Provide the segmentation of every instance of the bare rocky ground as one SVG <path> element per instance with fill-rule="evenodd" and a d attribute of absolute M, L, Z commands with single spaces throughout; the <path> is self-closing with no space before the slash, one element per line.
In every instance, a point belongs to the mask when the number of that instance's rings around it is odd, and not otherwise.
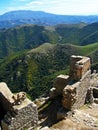
<path fill-rule="evenodd" d="M 98 104 L 94 104 L 90 105 L 86 106 L 88 105 L 84 105 L 81 109 L 77 110 L 75 110 L 75 112 L 73 113 L 75 113 L 71 119 L 75 122 L 84 124 L 85 125 L 95 130 L 95 129 L 98 130 Z"/>
<path fill-rule="evenodd" d="M 56 118 L 57 114 L 56 114 L 59 108 L 60 104 L 61 103 L 57 104 L 56 102 L 57 100 L 55 101 L 49 106 L 44 109 L 44 111 L 41 111 L 39 114 L 40 119 L 39 122 L 39 128 L 38 126 L 37 130 L 98 130 L 98 104 L 93 103 L 91 106 L 91 104 L 87 104 L 83 106 L 80 109 L 76 110 L 75 110 L 71 113 L 73 113 L 72 116 L 67 117 L 67 119 L 65 116 L 65 119 L 59 121 L 58 122 Z"/>

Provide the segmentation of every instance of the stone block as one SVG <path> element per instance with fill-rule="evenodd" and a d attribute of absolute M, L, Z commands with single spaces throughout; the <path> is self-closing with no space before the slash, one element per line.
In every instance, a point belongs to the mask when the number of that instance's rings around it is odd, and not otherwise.
<path fill-rule="evenodd" d="M 88 57 L 80 56 L 76 56 L 72 55 L 71 58 L 70 71 L 70 77 L 74 80 L 80 80 L 83 76 L 90 68 L 91 64 L 90 66 L 90 58 Z"/>
<path fill-rule="evenodd" d="M 61 75 L 57 76 L 57 77 L 55 81 L 53 86 L 55 89 L 55 94 L 57 95 L 61 95 L 64 88 L 68 83 L 69 81 L 69 76 L 67 75 Z"/>

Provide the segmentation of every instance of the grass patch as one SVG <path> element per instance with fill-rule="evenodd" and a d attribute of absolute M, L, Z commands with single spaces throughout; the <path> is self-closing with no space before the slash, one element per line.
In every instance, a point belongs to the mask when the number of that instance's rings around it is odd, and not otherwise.
<path fill-rule="evenodd" d="M 47 53 L 48 50 L 53 48 L 54 46 L 54 45 L 49 43 L 45 43 L 36 48 L 29 51 L 28 53 L 33 53 L 31 52 L 40 53 Z"/>
<path fill-rule="evenodd" d="M 86 45 L 88 46 L 83 46 L 79 47 L 80 50 L 82 55 L 88 55 L 96 51 L 97 49 L 98 51 L 98 43 L 93 43 L 95 44 Z"/>
<path fill-rule="evenodd" d="M 38 112 L 44 111 L 44 109 L 46 109 L 51 103 L 50 99 L 49 101 L 48 101 L 38 108 Z"/>

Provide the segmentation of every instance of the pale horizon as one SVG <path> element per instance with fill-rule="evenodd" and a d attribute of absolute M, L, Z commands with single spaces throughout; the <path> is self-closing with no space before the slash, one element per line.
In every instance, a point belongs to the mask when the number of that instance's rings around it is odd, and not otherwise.
<path fill-rule="evenodd" d="M 98 15 L 98 0 L 92 0 L 94 1 L 86 0 L 81 0 L 83 1 L 75 0 L 59 0 L 61 1 L 53 0 L 2 0 L 4 1 L 0 1 L 0 15 L 1 15 L 10 11 L 23 10 L 40 11 L 42 11 L 54 14 L 67 15 Z"/>

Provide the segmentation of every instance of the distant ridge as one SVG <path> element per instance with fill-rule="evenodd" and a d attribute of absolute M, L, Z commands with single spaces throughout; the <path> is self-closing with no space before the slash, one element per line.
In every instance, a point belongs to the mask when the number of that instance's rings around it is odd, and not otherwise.
<path fill-rule="evenodd" d="M 41 11 L 36 11 L 24 10 L 20 10 L 18 11 L 14 11 L 8 12 L 2 15 L 0 15 L 0 28 L 8 28 L 13 27 L 18 25 L 29 24 L 33 24 L 42 25 L 46 26 L 46 25 L 50 26 L 60 24 L 74 24 L 82 22 L 90 24 L 88 23 L 91 23 L 98 22 L 98 15 L 91 15 L 85 16 L 69 15 L 58 15 L 45 12 Z"/>
<path fill-rule="evenodd" d="M 79 45 L 83 46 L 91 44 L 98 42 L 98 22 L 96 23 L 90 24 L 88 25 L 83 23 L 79 24 L 62 24 L 55 26 L 47 26 L 31 25 L 19 26 L 14 28 L 4 29 L 0 29 L 0 58 L 2 58 L 9 55 L 25 50 L 33 49 L 43 44 L 43 43 L 47 43 L 50 45 L 47 48 L 47 44 L 44 47 L 48 49 L 48 48 L 52 48 L 51 47 L 51 44 L 69 44 Z M 38 49 L 35 49 L 35 52 L 41 51 L 43 47 Z"/>

